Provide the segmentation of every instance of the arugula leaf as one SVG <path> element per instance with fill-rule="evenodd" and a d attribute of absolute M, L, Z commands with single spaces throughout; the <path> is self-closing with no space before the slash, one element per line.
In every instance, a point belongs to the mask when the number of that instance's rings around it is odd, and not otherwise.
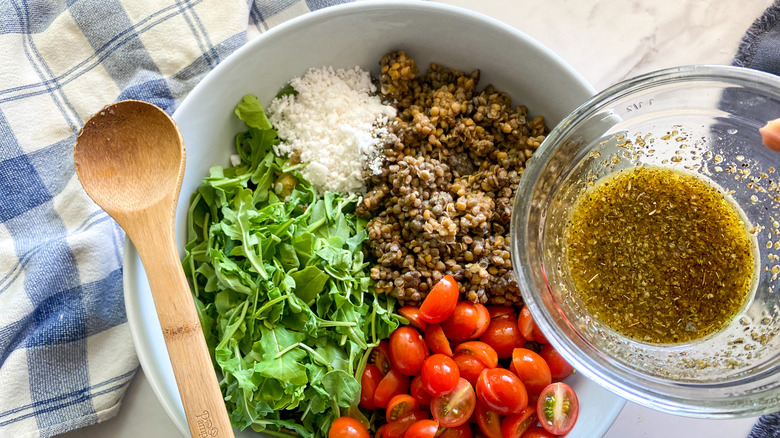
<path fill-rule="evenodd" d="M 361 386 L 355 377 L 342 370 L 333 370 L 323 376 L 322 381 L 323 386 L 333 398 L 337 405 L 346 408 L 351 406 L 357 401 L 359 401 Z"/>
<path fill-rule="evenodd" d="M 287 349 L 304 340 L 304 333 L 290 331 L 279 325 L 272 330 L 260 325 L 261 336 L 260 342 L 263 353 L 263 361 L 258 363 L 254 369 L 264 377 L 271 377 L 297 386 L 305 385 L 308 380 L 305 367 L 299 361 L 306 356 L 306 352 L 301 349 L 294 348 L 288 351 Z"/>
<path fill-rule="evenodd" d="M 306 303 L 313 303 L 314 299 L 320 294 L 330 277 L 317 266 L 308 266 L 302 270 L 292 273 L 291 276 L 295 281 L 295 294 Z"/>
<path fill-rule="evenodd" d="M 278 98 L 280 98 L 287 95 L 291 95 L 295 96 L 299 93 L 289 84 L 288 84 L 278 92 L 276 96 Z"/>
<path fill-rule="evenodd" d="M 272 130 L 272 126 L 265 113 L 257 97 L 250 95 L 245 95 L 242 100 L 237 106 L 234 113 L 250 128 L 255 128 L 262 131 L 267 130 Z"/>
<path fill-rule="evenodd" d="M 360 379 L 371 348 L 398 326 L 400 317 L 394 313 L 394 299 L 375 293 L 361 247 L 367 239 L 365 220 L 354 215 L 358 197 L 329 193 L 320 196 L 287 159 L 274 155 L 273 148 L 280 141 L 255 96 L 244 96 L 234 113 L 247 124 L 247 131 L 237 134 L 234 142 L 242 163 L 232 167 L 213 166 L 192 198 L 188 218 L 188 241 L 182 263 L 191 285 L 196 307 L 215 366 L 221 376 L 220 384 L 233 425 L 277 436 L 325 437 L 333 420 L 345 412 L 368 421 L 359 411 Z"/>

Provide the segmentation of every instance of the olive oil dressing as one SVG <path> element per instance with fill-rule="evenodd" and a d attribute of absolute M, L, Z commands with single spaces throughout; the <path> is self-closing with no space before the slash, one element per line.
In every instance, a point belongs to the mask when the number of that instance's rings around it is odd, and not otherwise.
<path fill-rule="evenodd" d="M 566 224 L 566 258 L 573 283 L 580 298 L 593 317 L 619 333 L 641 342 L 660 344 L 692 342 L 722 329 L 736 316 L 752 292 L 756 275 L 756 244 L 740 211 L 715 185 L 696 175 L 662 167 L 641 166 L 624 170 L 604 178 L 579 197 Z"/>

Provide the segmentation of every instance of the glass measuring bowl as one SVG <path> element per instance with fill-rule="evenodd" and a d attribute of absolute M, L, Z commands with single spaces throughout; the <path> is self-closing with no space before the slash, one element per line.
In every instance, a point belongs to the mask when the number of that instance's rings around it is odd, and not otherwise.
<path fill-rule="evenodd" d="M 518 188 L 512 218 L 512 256 L 518 283 L 532 314 L 553 345 L 583 374 L 631 401 L 670 413 L 707 417 L 750 416 L 780 410 L 780 306 L 780 155 L 764 147 L 758 130 L 769 120 L 780 117 L 780 78 L 756 71 L 724 66 L 688 66 L 659 71 L 622 82 L 596 95 L 556 126 L 529 162 Z M 690 343 L 659 345 L 637 342 L 614 331 L 590 315 L 579 298 L 566 267 L 564 226 L 578 196 L 599 178 L 639 164 L 662 166 L 698 173 L 728 192 L 744 213 L 757 243 L 758 261 L 756 287 L 744 308 L 723 330 Z"/>

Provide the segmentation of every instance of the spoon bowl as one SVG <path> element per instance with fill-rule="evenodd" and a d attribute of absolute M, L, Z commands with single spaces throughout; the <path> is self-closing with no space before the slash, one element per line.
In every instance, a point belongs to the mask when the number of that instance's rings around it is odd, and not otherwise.
<path fill-rule="evenodd" d="M 184 143 L 176 125 L 166 113 L 154 105 L 139 101 L 121 101 L 106 107 L 86 122 L 76 142 L 74 157 L 77 175 L 87 194 L 121 225 L 138 251 L 146 272 L 163 334 L 192 437 L 233 437 L 233 433 L 189 287 L 180 262 L 174 239 L 174 217 L 185 165 Z"/>
<path fill-rule="evenodd" d="M 167 114 L 152 104 L 140 101 L 123 101 L 105 108 L 88 120 L 79 136 L 74 154 L 77 173 L 82 184 L 89 195 L 121 224 L 117 215 L 131 214 L 139 209 L 147 208 L 167 197 L 172 202 L 177 200 L 185 165 L 185 154 L 184 145 L 180 132 Z"/>

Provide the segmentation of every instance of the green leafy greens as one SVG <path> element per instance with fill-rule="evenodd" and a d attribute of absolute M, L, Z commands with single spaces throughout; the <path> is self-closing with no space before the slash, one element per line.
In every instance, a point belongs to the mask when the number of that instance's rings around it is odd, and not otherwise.
<path fill-rule="evenodd" d="M 279 140 L 256 96 L 245 96 L 234 112 L 249 128 L 234 139 L 241 163 L 229 168 L 213 167 L 191 199 L 184 270 L 190 278 L 193 295 L 212 358 L 222 378 L 220 383 L 233 424 L 243 429 L 248 427 L 276 436 L 325 437 L 332 421 L 342 413 L 359 417 L 360 377 L 371 349 L 398 327 L 399 317 L 393 313 L 394 300 L 374 292 L 360 246 L 367 237 L 364 220 L 354 215 L 357 196 L 328 193 L 321 197 L 286 158 L 275 156 L 273 147 Z"/>

